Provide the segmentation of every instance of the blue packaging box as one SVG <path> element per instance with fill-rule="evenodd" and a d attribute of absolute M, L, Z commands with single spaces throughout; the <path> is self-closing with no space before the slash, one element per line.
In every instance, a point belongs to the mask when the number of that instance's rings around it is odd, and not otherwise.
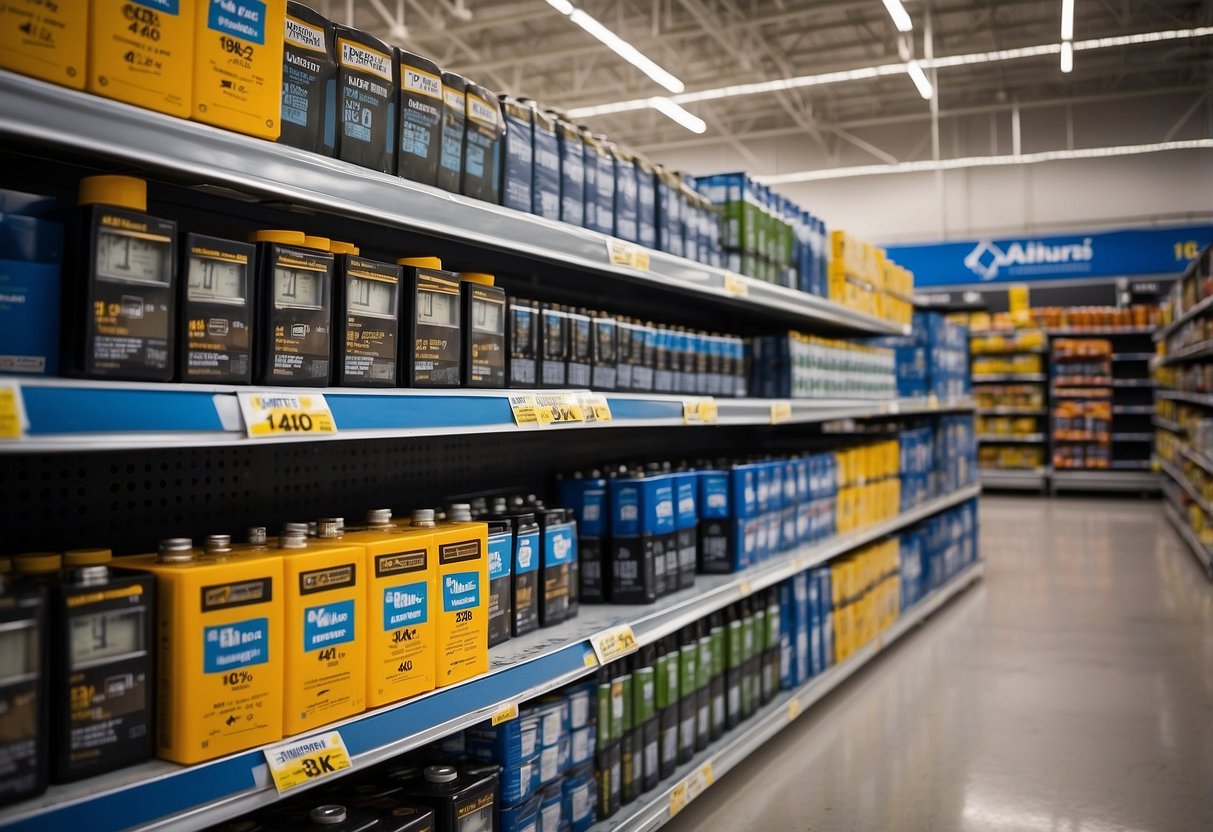
<path fill-rule="evenodd" d="M 555 782 L 541 790 L 539 796 L 539 806 L 537 832 L 559 832 L 563 819 L 563 790 L 561 782 Z"/>
<path fill-rule="evenodd" d="M 574 768 L 593 760 L 596 743 L 596 727 L 592 725 L 586 725 L 571 731 L 569 742 L 569 766 Z"/>
<path fill-rule="evenodd" d="M 616 148 L 614 155 L 615 186 L 613 207 L 614 213 L 614 236 L 633 243 L 638 241 L 637 214 L 638 193 L 637 174 L 634 159 L 631 154 Z"/>
<path fill-rule="evenodd" d="M 59 368 L 59 340 L 61 263 L 63 248 L 63 228 L 60 224 L 10 211 L 0 214 L 0 373 L 15 373 L 35 375 L 57 375 Z M 5 207 L 40 214 L 46 210 L 47 199 L 17 192 L 0 190 L 0 197 Z"/>
<path fill-rule="evenodd" d="M 531 213 L 554 221 L 561 218 L 561 157 L 555 118 L 550 114 L 536 109 L 534 115 L 532 199 Z"/>
<path fill-rule="evenodd" d="M 608 522 L 606 502 L 606 480 L 595 472 L 588 475 L 578 474 L 571 478 L 562 479 L 559 485 L 560 504 L 569 508 L 574 512 L 578 529 L 578 550 L 580 581 L 579 589 L 580 601 L 588 603 L 600 603 L 606 600 L 603 563 L 603 550 L 608 534 Z"/>
<path fill-rule="evenodd" d="M 610 572 L 608 597 L 614 603 L 651 603 L 668 591 L 667 553 L 675 543 L 675 513 L 673 476 L 666 474 L 645 477 L 640 475 L 608 481 L 608 497 L 611 519 Z"/>
<path fill-rule="evenodd" d="M 699 476 L 693 470 L 673 474 L 675 493 L 675 520 L 677 555 L 677 588 L 687 588 L 693 586 L 694 578 L 698 563 L 698 513 L 697 509 Z"/>
<path fill-rule="evenodd" d="M 487 539 L 490 589 L 489 606 L 489 647 L 507 641 L 512 635 L 513 624 L 512 585 L 513 577 L 514 543 L 511 527 L 508 522 L 494 521 L 489 524 L 490 532 Z M 494 532 L 495 526 L 504 530 Z"/>
<path fill-rule="evenodd" d="M 483 762 L 496 762 L 506 766 L 515 765 L 536 755 L 542 746 L 540 730 L 541 714 L 523 712 L 518 718 L 493 726 L 484 722 L 465 731 L 465 752 L 474 759 Z"/>
<path fill-rule="evenodd" d="M 499 98 L 506 126 L 500 192 L 502 205 L 530 213 L 532 202 L 533 152 L 533 131 L 534 107 L 502 94 Z"/>
<path fill-rule="evenodd" d="M 540 785 L 540 768 L 539 755 L 537 754 L 520 762 L 508 765 L 503 765 L 501 773 L 500 790 L 502 804 L 509 806 L 519 804 L 533 797 Z"/>
<path fill-rule="evenodd" d="M 529 706 L 522 711 L 525 715 L 539 718 L 539 744 L 544 748 L 554 746 L 561 740 L 567 738 L 569 721 L 569 709 L 567 699 L 561 697 L 555 700 L 544 702 L 538 705 Z"/>
<path fill-rule="evenodd" d="M 597 169 L 594 192 L 596 211 L 593 220 L 593 229 L 607 235 L 612 235 L 614 231 L 615 157 L 613 144 L 600 138 L 602 152 L 596 157 Z"/>
<path fill-rule="evenodd" d="M 646 159 L 637 156 L 635 161 L 637 182 L 637 241 L 640 245 L 650 248 L 657 248 L 657 204 L 655 172 L 653 165 Z"/>
<path fill-rule="evenodd" d="M 584 832 L 592 826 L 596 820 L 597 792 L 595 772 L 592 765 L 586 765 L 569 773 L 562 783 L 563 818 L 570 832 Z"/>
<path fill-rule="evenodd" d="M 560 157 L 560 220 L 576 226 L 584 226 L 585 208 L 585 182 L 584 145 L 579 131 L 575 126 L 561 119 L 557 119 L 556 132 Z"/>

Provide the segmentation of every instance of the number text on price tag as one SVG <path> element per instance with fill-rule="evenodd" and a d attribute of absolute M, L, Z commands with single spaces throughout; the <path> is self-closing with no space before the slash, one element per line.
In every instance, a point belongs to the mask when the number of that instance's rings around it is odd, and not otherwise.
<path fill-rule="evenodd" d="M 605 664 L 639 650 L 639 646 L 630 625 L 624 624 L 594 635 L 590 640 L 599 664 Z"/>
<path fill-rule="evenodd" d="M 338 430 L 326 400 L 322 394 L 265 393 L 240 392 L 237 396 L 244 419 L 248 437 L 258 438 L 300 435 L 327 435 L 336 434 Z"/>
<path fill-rule="evenodd" d="M 352 766 L 349 755 L 339 732 L 333 731 L 266 748 L 264 752 L 275 786 L 280 794 L 289 791 L 306 783 L 312 783 L 334 775 Z"/>
<path fill-rule="evenodd" d="M 513 719 L 517 718 L 519 714 L 519 709 L 517 703 L 512 703 L 500 709 L 491 717 L 491 725 L 495 726 Z"/>

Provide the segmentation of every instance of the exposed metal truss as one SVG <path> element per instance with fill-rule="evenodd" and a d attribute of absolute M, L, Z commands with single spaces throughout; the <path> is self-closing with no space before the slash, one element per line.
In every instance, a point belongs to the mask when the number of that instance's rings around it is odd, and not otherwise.
<path fill-rule="evenodd" d="M 1077 53 L 1073 74 L 1060 73 L 1056 55 L 940 70 L 934 77 L 938 100 L 925 102 L 902 74 L 686 106 L 709 123 L 708 133 L 697 137 L 650 109 L 593 118 L 592 126 L 623 143 L 655 155 L 715 144 L 728 146 L 748 168 L 760 166 L 751 143 L 770 139 L 801 141 L 821 166 L 932 158 L 932 133 L 952 138 L 936 151 L 948 156 L 961 132 L 983 152 L 1011 149 L 1010 115 L 1049 108 L 1063 112 L 1067 125 L 1063 142 L 1073 143 L 1075 120 L 1119 110 L 1131 120 L 1133 103 L 1157 95 L 1178 95 L 1180 119 L 1160 126 L 1158 140 L 1210 137 L 1213 127 L 1213 37 Z M 621 0 L 573 0 L 579 6 L 684 81 L 689 91 L 896 62 L 930 53 L 939 56 L 1058 42 L 1061 0 L 911 0 L 905 4 L 916 27 L 900 39 L 880 0 Z M 423 54 L 492 88 L 514 92 L 565 108 L 664 94 L 659 86 L 540 0 L 317 0 L 323 12 Z M 1076 39 L 1213 25 L 1213 0 L 1077 0 Z M 973 127 L 976 119 L 995 125 L 992 132 Z"/>

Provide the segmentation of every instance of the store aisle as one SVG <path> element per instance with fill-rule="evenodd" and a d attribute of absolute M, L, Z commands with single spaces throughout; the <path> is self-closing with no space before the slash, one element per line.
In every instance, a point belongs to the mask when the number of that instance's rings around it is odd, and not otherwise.
<path fill-rule="evenodd" d="M 673 832 L 696 830 L 925 830 L 1144 832 L 1213 829 L 1213 587 L 1168 526 L 1157 501 L 982 497 L 982 547 L 990 565 L 985 579 L 724 778 L 665 827 Z"/>

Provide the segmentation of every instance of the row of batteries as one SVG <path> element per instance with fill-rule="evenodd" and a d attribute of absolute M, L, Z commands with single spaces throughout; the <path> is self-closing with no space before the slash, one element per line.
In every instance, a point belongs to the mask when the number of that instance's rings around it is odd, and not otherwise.
<path fill-rule="evenodd" d="M 0 7 L 0 67 L 147 108 L 268 139 L 425 184 L 579 226 L 717 266 L 722 265 L 720 222 L 710 203 L 681 173 L 667 170 L 527 99 L 497 94 L 423 57 L 391 46 L 365 32 L 332 22 L 303 4 L 281 0 L 179 0 L 173 3 L 107 5 L 101 2 L 50 4 L 35 0 L 11 0 Z M 758 186 L 757 190 L 787 218 L 772 225 L 769 250 L 752 253 L 790 265 L 793 219 L 801 226 L 802 257 L 824 284 L 827 242 L 824 222 Z M 775 227 L 787 227 L 777 247 Z"/>
<path fill-rule="evenodd" d="M 579 602 L 652 603 L 660 596 L 693 585 L 696 572 L 727 573 L 803 541 L 833 533 L 833 494 L 890 454 L 895 483 L 897 442 L 839 452 L 680 472 L 634 469 L 609 478 L 585 474 L 560 479 L 560 497 L 572 509 L 550 508 L 532 498 L 495 499 L 493 505 L 454 504 L 436 523 L 434 510 L 419 510 L 409 522 L 393 522 L 390 509 L 369 512 L 366 527 L 346 529 L 340 519 L 285 526 L 275 547 L 255 528 L 244 545 L 218 534 L 196 549 L 188 538 L 163 541 L 158 553 L 111 559 L 109 549 L 13 556 L 15 578 L 0 599 L 0 622 L 6 646 L 0 758 L 9 774 L 0 779 L 0 797 L 11 800 L 38 791 L 50 780 L 71 781 L 124 766 L 152 755 L 190 764 L 266 743 L 487 672 L 489 646 L 577 615 Z M 149 707 L 153 683 L 158 691 L 155 724 Z M 811 521 L 828 501 L 829 523 Z"/>
<path fill-rule="evenodd" d="M 146 215 L 146 182 L 129 177 L 99 176 L 81 180 L 78 208 L 65 213 L 71 242 L 65 248 L 62 374 L 95 378 L 300 386 L 431 387 L 586 387 L 727 396 L 745 395 L 745 341 L 741 338 L 658 326 L 567 306 L 509 298 L 488 274 L 445 271 L 436 257 L 413 257 L 386 263 L 363 257 L 356 246 L 294 231 L 256 231 L 247 243 L 188 233 L 178 241 L 176 222 Z M 47 302 L 48 321 L 29 321 L 29 303 L 11 334 L 31 356 L 31 371 L 53 374 L 57 307 Z M 54 200 L 4 190 L 0 198 L 28 213 L 23 228 L 50 241 L 62 226 L 45 218 Z M 15 228 L 18 216 L 0 217 Z"/>

